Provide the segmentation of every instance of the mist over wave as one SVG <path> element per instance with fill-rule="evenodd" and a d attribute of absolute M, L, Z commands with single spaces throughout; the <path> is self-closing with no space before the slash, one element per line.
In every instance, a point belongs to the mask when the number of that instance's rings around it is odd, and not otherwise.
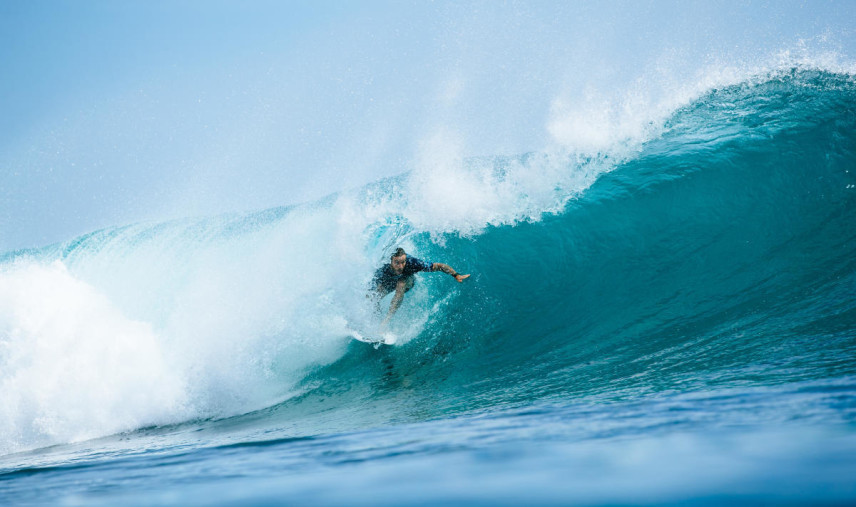
<path fill-rule="evenodd" d="M 760 72 L 719 72 L 682 87 L 684 92 L 663 100 L 638 97 L 596 108 L 599 98 L 580 106 L 556 100 L 550 130 L 555 143 L 541 152 L 466 159 L 453 131 L 442 131 L 425 141 L 412 171 L 314 202 L 251 213 L 110 227 L 55 246 L 3 254 L 0 275 L 0 451 L 8 452 L 188 420 L 227 417 L 275 406 L 283 419 L 311 396 L 337 396 L 342 405 L 386 402 L 384 390 L 353 392 L 339 387 L 377 374 L 348 339 L 349 325 L 373 321 L 364 291 L 373 271 L 397 245 L 420 258 L 449 263 L 474 277 L 461 287 L 439 274 L 421 276 L 392 325 L 400 344 L 386 351 L 415 382 L 416 400 L 433 400 L 412 413 L 415 420 L 561 396 L 620 396 L 710 385 L 763 385 L 854 374 L 856 215 L 856 87 L 852 73 L 831 65 L 788 64 Z M 310 419 L 297 432 L 312 435 L 327 423 Z M 363 415 L 371 425 L 383 414 Z"/>

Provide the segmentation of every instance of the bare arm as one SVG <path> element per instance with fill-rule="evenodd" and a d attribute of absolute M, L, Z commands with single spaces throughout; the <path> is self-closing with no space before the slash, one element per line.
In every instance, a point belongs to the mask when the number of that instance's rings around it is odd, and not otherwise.
<path fill-rule="evenodd" d="M 384 330 L 389 322 L 400 306 L 403 300 L 404 295 L 406 291 L 406 283 L 404 280 L 400 280 L 396 285 L 396 290 L 391 302 L 389 311 L 386 317 L 380 326 L 381 330 Z"/>
<path fill-rule="evenodd" d="M 454 277 L 459 283 L 461 282 L 470 276 L 469 274 L 463 275 L 459 274 L 452 268 L 448 265 L 443 263 L 434 262 L 432 266 L 431 271 L 441 271 L 450 275 Z"/>

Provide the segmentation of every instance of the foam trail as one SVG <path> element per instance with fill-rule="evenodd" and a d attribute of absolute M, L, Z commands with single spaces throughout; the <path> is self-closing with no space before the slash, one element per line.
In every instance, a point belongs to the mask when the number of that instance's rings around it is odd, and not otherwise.
<path fill-rule="evenodd" d="M 297 382 L 312 368 L 338 359 L 347 347 L 347 317 L 359 316 L 368 265 L 341 272 L 339 255 L 348 255 L 352 266 L 363 256 L 352 251 L 362 230 L 349 228 L 346 215 L 334 216 L 331 206 L 246 218 L 227 217 L 108 229 L 6 264 L 0 280 L 0 332 L 4 436 L 3 449 L 8 451 L 89 438 L 153 424 L 163 424 L 195 418 L 223 417 L 269 406 L 294 395 Z"/>
<path fill-rule="evenodd" d="M 76 278 L 59 262 L 43 265 L 27 262 L 19 262 L 0 270 L 0 369 L 3 373 L 0 379 L 0 434 L 4 435 L 0 448 L 2 452 L 52 443 L 74 441 L 136 428 L 144 425 L 180 421 L 190 415 L 184 377 L 175 371 L 164 343 L 148 324 L 128 318 L 94 287 Z"/>

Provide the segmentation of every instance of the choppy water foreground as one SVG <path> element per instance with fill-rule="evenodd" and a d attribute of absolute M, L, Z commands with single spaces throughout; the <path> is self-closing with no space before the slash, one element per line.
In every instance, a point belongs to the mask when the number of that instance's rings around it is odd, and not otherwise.
<path fill-rule="evenodd" d="M 3 466 L 17 469 L 3 475 L 3 494 L 16 502 L 41 502 L 71 504 L 261 504 L 302 503 L 383 505 L 453 503 L 526 504 L 664 504 L 773 503 L 849 504 L 856 494 L 853 459 L 856 443 L 852 425 L 856 411 L 854 381 L 801 383 L 785 388 L 734 389 L 697 394 L 670 394 L 626 402 L 592 401 L 571 405 L 548 404 L 358 431 L 298 437 L 259 424 L 263 416 L 251 423 L 245 418 L 138 431 L 130 434 L 5 458 Z"/>

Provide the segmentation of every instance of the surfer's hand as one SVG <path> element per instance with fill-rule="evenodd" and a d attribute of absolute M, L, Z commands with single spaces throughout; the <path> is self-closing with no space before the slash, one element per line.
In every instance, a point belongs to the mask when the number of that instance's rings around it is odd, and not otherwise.
<path fill-rule="evenodd" d="M 453 277 L 460 283 L 464 280 L 470 277 L 469 273 L 465 275 L 457 274 Z"/>

